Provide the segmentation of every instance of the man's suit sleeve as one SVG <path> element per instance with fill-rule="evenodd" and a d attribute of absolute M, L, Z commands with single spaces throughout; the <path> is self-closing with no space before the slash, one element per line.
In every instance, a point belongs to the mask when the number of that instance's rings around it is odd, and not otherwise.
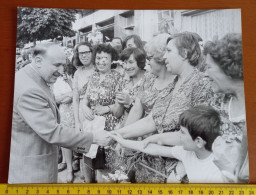
<path fill-rule="evenodd" d="M 93 135 L 90 133 L 88 133 L 77 131 L 73 128 L 69 128 L 61 125 L 57 123 L 56 117 L 47 99 L 41 91 L 36 89 L 30 89 L 21 95 L 18 100 L 16 105 L 17 111 L 30 128 L 32 128 L 38 136 L 39 136 L 44 140 L 49 143 L 57 145 L 74 150 L 78 152 L 84 153 L 89 151 L 91 145 L 93 140 Z"/>

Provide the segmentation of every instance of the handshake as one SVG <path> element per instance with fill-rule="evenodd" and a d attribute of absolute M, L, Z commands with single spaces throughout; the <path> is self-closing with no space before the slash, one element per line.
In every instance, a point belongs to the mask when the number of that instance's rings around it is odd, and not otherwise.
<path fill-rule="evenodd" d="M 104 130 L 103 131 L 99 131 L 93 132 L 93 143 L 103 146 L 108 146 L 111 140 L 115 140 L 116 141 L 123 147 L 128 148 L 133 148 L 129 145 L 133 145 L 131 144 L 136 142 L 138 143 L 139 143 L 142 148 L 146 148 L 150 143 L 155 143 L 154 139 L 150 139 L 154 137 L 149 137 L 145 139 L 142 141 L 138 141 L 127 140 L 122 137 L 118 132 L 114 131 L 109 132 Z"/>

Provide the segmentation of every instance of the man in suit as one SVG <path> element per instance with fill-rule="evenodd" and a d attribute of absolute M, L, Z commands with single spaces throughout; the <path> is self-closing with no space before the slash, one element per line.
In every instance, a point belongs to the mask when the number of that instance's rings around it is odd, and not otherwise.
<path fill-rule="evenodd" d="M 66 58 L 64 52 L 60 46 L 52 43 L 42 44 L 36 46 L 33 52 L 33 58 L 32 63 L 18 71 L 15 76 L 15 87 L 13 107 L 13 115 L 10 158 L 9 173 L 8 183 L 56 183 L 57 179 L 58 151 L 57 146 L 65 147 L 78 152 L 83 153 L 88 152 L 92 143 L 95 143 L 104 146 L 108 144 L 109 140 L 107 132 L 103 131 L 94 133 L 86 133 L 82 131 L 77 131 L 74 129 L 70 129 L 60 124 L 58 109 L 52 93 L 50 87 L 62 73 L 64 68 L 63 66 L 66 62 Z"/>

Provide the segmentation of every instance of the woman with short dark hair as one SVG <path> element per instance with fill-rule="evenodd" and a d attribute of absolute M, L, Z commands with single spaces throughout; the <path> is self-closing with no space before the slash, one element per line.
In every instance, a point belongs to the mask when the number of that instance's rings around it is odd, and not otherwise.
<path fill-rule="evenodd" d="M 120 91 L 122 91 L 123 83 L 121 75 L 115 70 L 111 69 L 111 65 L 113 61 L 118 59 L 117 52 L 110 45 L 104 44 L 99 44 L 94 48 L 93 55 L 93 61 L 97 70 L 90 76 L 87 87 L 83 102 L 84 110 L 84 115 L 86 119 L 90 121 L 94 120 L 96 116 L 103 116 L 105 119 L 105 126 L 104 130 L 110 131 L 114 129 L 119 122 L 119 118 L 120 118 L 123 112 L 123 108 L 118 105 L 115 101 L 116 94 Z M 107 174 L 114 170 L 113 162 L 115 159 L 115 153 L 110 148 L 105 150 L 106 154 L 106 169 L 101 170 L 97 170 L 97 182 L 102 183 L 107 182 L 102 176 Z"/>

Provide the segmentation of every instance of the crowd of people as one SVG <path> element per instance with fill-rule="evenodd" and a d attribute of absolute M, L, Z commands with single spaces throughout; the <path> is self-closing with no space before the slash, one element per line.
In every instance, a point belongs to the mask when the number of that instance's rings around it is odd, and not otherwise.
<path fill-rule="evenodd" d="M 72 182 L 74 178 L 74 171 L 81 169 L 81 178 L 87 183 L 96 182 L 100 183 L 115 182 L 110 176 L 117 171 L 126 175 L 125 182 L 144 183 L 226 183 L 249 182 L 248 154 L 243 74 L 242 41 L 241 34 L 231 33 L 218 40 L 205 42 L 204 46 L 201 45 L 202 39 L 197 33 L 184 32 L 171 35 L 166 33 L 156 35 L 149 42 L 144 43 L 138 35 L 130 35 L 123 40 L 118 37 L 114 37 L 111 43 L 101 43 L 96 45 L 86 42 L 81 42 L 73 48 L 65 48 L 66 60 L 63 71 L 50 86 L 60 114 L 60 124 L 76 131 L 84 131 L 89 132 L 101 130 L 105 130 L 112 139 L 107 146 L 91 147 L 89 152 L 95 152 L 93 159 L 86 153 L 80 154 L 61 146 L 62 160 L 58 166 L 59 172 L 67 168 L 66 182 Z"/>

